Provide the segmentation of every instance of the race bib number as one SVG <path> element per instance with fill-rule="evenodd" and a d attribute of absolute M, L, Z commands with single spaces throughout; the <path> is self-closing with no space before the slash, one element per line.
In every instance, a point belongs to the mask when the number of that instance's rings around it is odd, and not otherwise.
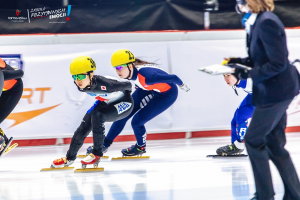
<path fill-rule="evenodd" d="M 130 103 L 125 102 L 121 102 L 121 103 L 114 105 L 115 106 L 117 110 L 119 115 L 121 114 L 129 109 L 130 109 L 130 108 L 132 104 Z"/>

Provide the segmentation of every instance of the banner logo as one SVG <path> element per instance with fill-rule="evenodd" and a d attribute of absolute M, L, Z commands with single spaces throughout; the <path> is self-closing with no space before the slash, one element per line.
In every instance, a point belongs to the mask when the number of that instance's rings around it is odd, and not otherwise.
<path fill-rule="evenodd" d="M 130 109 L 130 108 L 132 104 L 131 103 L 123 102 L 122 102 L 113 106 L 117 107 L 116 108 L 118 112 L 118 114 L 120 114 L 124 112 L 129 109 Z"/>
<path fill-rule="evenodd" d="M 23 71 L 23 60 L 21 58 L 21 54 L 0 54 L 0 58 L 3 58 L 1 59 L 7 63 L 5 64 L 7 64 L 16 69 L 22 69 Z"/>
<path fill-rule="evenodd" d="M 66 23 L 67 20 L 68 22 L 70 18 L 69 17 L 71 10 L 71 5 L 68 5 L 67 9 L 66 7 L 64 7 L 55 9 L 51 9 L 41 8 L 27 9 L 29 19 L 29 23 L 31 23 L 31 19 L 32 20 L 40 18 L 47 18 L 50 20 L 49 23 Z M 60 18 L 66 18 L 66 21 L 62 21 L 58 20 Z"/>
<path fill-rule="evenodd" d="M 8 20 L 10 20 L 12 22 L 17 22 L 21 23 L 27 21 L 28 17 L 27 19 L 27 16 L 22 16 L 22 14 L 21 10 L 17 9 L 16 8 L 16 13 L 15 11 L 16 16 L 11 13 L 12 15 L 13 16 L 8 16 Z"/>

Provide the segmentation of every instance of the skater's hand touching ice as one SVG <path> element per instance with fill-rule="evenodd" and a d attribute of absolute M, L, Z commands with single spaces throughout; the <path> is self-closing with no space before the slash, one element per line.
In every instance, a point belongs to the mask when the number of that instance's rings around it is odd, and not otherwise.
<path fill-rule="evenodd" d="M 187 92 L 191 89 L 184 83 L 180 86 L 179 87 L 179 88 L 186 92 Z"/>

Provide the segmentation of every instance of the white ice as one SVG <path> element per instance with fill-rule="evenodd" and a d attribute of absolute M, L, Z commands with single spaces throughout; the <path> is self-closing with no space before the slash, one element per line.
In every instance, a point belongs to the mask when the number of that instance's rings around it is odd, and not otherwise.
<path fill-rule="evenodd" d="M 35 200 L 65 199 L 76 200 L 127 200 L 131 199 L 136 200 L 202 200 L 243 200 L 250 199 L 255 191 L 254 181 L 251 166 L 248 158 L 222 158 L 218 159 L 206 158 L 206 155 L 213 154 L 218 147 L 225 145 L 230 141 L 230 137 L 187 139 L 152 141 L 147 141 L 147 155 L 151 156 L 149 160 L 116 161 L 102 160 L 99 165 L 104 168 L 104 172 L 88 173 L 76 173 L 72 171 L 62 171 L 40 172 L 40 168 L 48 168 L 53 160 L 64 156 L 69 145 L 55 146 L 29 147 L 19 147 L 0 159 L 0 200 L 26 199 Z M 299 174 L 300 170 L 300 134 L 287 134 L 288 140 L 286 147 L 289 151 Z M 280 176 L 272 163 L 271 165 L 274 186 L 276 194 L 275 199 L 282 199 L 284 191 Z M 106 155 L 112 157 L 121 156 L 120 150 L 134 144 L 133 142 L 115 142 Z M 80 158 L 74 164 L 74 168 L 81 168 Z M 83 154 L 89 145 L 85 144 L 79 153 Z"/>

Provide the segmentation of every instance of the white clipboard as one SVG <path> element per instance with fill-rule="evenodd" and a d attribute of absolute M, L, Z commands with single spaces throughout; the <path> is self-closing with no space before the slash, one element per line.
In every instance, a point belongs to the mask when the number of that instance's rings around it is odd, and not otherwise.
<path fill-rule="evenodd" d="M 251 68 L 244 65 L 238 64 L 220 65 L 222 64 L 215 64 L 208 66 L 199 68 L 199 71 L 213 75 L 227 74 L 234 73 L 234 68 L 243 68 L 249 70 L 251 70 Z"/>

